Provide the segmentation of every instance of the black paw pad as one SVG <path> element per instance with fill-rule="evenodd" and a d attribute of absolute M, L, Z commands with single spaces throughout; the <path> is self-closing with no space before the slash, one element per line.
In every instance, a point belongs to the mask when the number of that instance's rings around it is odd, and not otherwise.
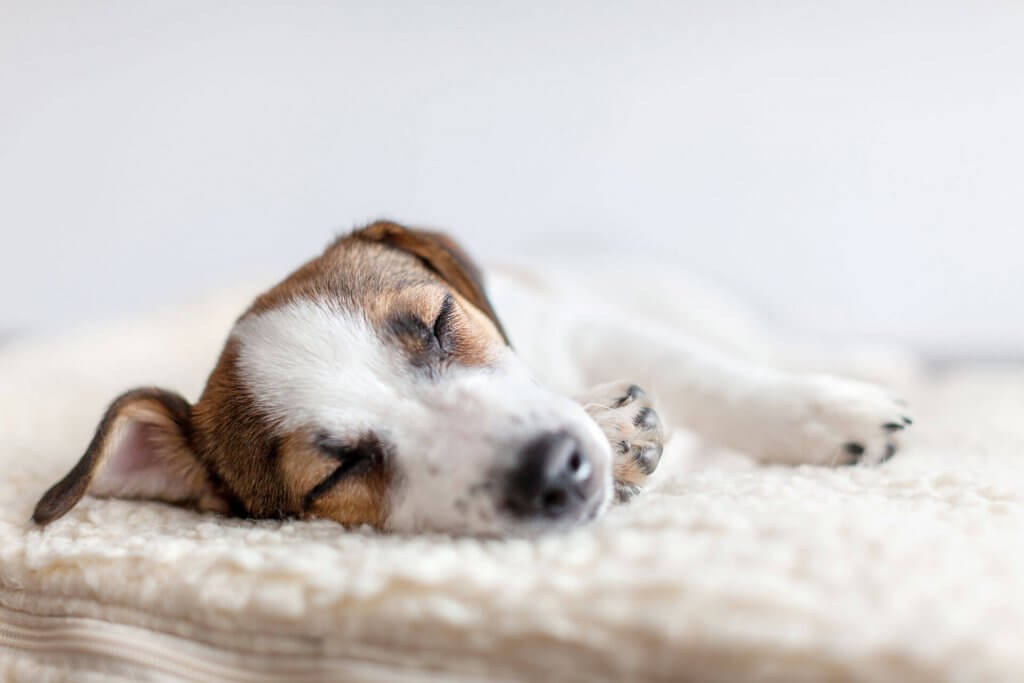
<path fill-rule="evenodd" d="M 634 460 L 638 466 L 645 474 L 649 475 L 655 471 L 660 461 L 663 450 L 663 445 L 659 445 L 642 449 L 638 449 L 633 455 Z"/>
<path fill-rule="evenodd" d="M 651 407 L 645 407 L 639 411 L 634 419 L 634 425 L 640 429 L 649 430 L 654 430 L 658 428 L 660 423 L 657 413 Z"/>
<path fill-rule="evenodd" d="M 646 394 L 642 388 L 635 384 L 629 386 L 626 391 L 625 395 L 618 399 L 613 405 L 614 408 L 619 408 L 633 402 L 646 396 Z"/>

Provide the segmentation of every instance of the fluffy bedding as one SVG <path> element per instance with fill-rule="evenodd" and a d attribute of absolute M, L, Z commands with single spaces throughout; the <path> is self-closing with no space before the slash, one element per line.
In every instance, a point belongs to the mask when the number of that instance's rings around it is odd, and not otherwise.
<path fill-rule="evenodd" d="M 114 677 L 213 680 L 432 680 L 913 681 L 1024 680 L 1024 371 L 1007 369 L 967 370 L 929 375 L 900 389 L 913 403 L 917 420 L 910 446 L 880 468 L 759 467 L 739 456 L 705 449 L 682 432 L 674 434 L 649 492 L 586 529 L 538 539 L 488 540 L 389 536 L 318 522 L 250 522 L 197 514 L 162 504 L 88 499 L 43 531 L 28 521 L 36 499 L 79 458 L 108 400 L 131 385 L 153 382 L 196 398 L 242 298 L 227 297 L 133 324 L 95 328 L 58 341 L 10 343 L 0 353 L 0 676 L 8 680 L 109 680 Z"/>

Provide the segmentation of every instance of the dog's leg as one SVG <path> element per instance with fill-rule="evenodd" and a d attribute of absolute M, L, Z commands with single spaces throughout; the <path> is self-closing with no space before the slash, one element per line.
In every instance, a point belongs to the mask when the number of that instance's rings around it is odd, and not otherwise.
<path fill-rule="evenodd" d="M 609 373 L 634 378 L 651 390 L 668 423 L 688 427 L 708 441 L 742 451 L 765 462 L 831 465 L 883 462 L 895 453 L 902 433 L 911 423 L 905 405 L 878 386 L 825 375 L 802 375 L 770 369 L 734 359 L 681 334 L 661 326 L 640 321 L 628 326 L 593 320 L 573 327 L 574 352 L 587 381 L 602 381 Z"/>
<path fill-rule="evenodd" d="M 636 494 L 646 480 L 656 469 L 660 461 L 663 449 L 664 435 L 659 417 L 652 407 L 649 397 L 639 386 L 625 382 L 614 382 L 595 387 L 577 398 L 587 412 L 603 430 L 611 445 L 614 459 L 613 476 L 617 502 L 624 502 Z"/>

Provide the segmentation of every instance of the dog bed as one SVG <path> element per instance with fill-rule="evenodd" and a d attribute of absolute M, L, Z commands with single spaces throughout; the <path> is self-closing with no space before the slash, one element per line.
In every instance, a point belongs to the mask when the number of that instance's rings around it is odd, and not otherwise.
<path fill-rule="evenodd" d="M 1024 371 L 973 370 L 933 374 L 902 388 L 918 417 L 909 447 L 880 468 L 759 467 L 739 456 L 702 449 L 682 432 L 673 436 L 650 491 L 587 529 L 537 539 L 487 540 L 389 536 L 320 522 L 231 520 L 160 504 L 88 499 L 44 530 L 28 521 L 35 501 L 80 456 L 108 400 L 131 385 L 154 382 L 196 397 L 244 297 L 232 295 L 132 324 L 107 326 L 53 341 L 12 342 L 0 351 L 0 676 L 7 680 L 109 680 L 113 679 L 422 681 L 426 680 L 909 681 L 1024 680 Z"/>

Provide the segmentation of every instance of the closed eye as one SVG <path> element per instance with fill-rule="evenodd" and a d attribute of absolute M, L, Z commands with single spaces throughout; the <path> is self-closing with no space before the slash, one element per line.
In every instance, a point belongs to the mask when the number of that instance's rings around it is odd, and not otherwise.
<path fill-rule="evenodd" d="M 338 466 L 305 495 L 304 505 L 307 509 L 319 498 L 330 491 L 341 482 L 352 477 L 364 475 L 380 465 L 383 459 L 383 450 L 379 441 L 372 436 L 366 436 L 351 444 L 320 434 L 315 441 L 315 445 L 322 455 L 339 462 Z"/>
<path fill-rule="evenodd" d="M 454 344 L 452 324 L 452 320 L 454 311 L 454 299 L 452 295 L 448 294 L 443 301 L 439 312 L 432 329 L 440 349 L 444 355 L 450 353 Z"/>
<path fill-rule="evenodd" d="M 455 323 L 456 307 L 454 297 L 449 294 L 443 299 L 438 313 L 432 323 L 417 314 L 409 312 L 397 314 L 390 321 L 390 328 L 407 352 L 410 359 L 415 366 L 432 367 L 439 361 L 447 359 L 455 351 L 457 338 Z"/>

